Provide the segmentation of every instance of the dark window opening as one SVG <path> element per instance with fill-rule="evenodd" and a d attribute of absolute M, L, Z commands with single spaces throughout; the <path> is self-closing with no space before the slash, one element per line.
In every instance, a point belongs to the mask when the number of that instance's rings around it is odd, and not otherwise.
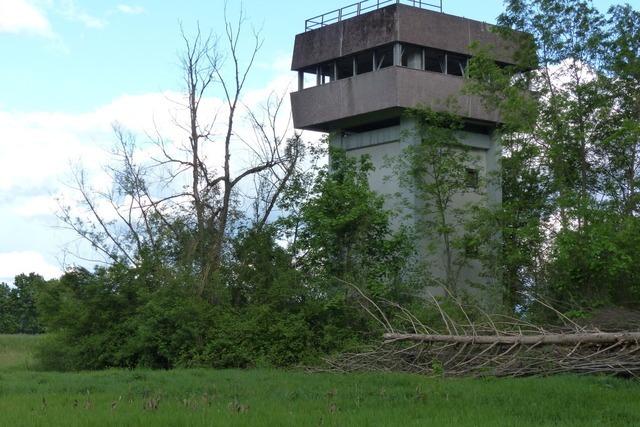
<path fill-rule="evenodd" d="M 360 133 L 391 127 L 400 125 L 400 118 L 394 118 L 367 124 L 355 127 L 344 129 L 345 132 L 350 133 Z"/>
<path fill-rule="evenodd" d="M 490 125 L 486 125 L 477 123 L 468 123 L 468 122 L 464 124 L 463 130 L 469 132 L 487 135 L 491 135 L 494 128 Z"/>
<path fill-rule="evenodd" d="M 431 48 L 408 44 L 389 45 L 365 51 L 353 56 L 345 57 L 332 61 L 308 67 L 300 71 L 300 89 L 308 88 L 329 83 L 338 80 L 352 77 L 356 75 L 368 73 L 396 65 L 418 70 L 424 70 L 462 77 L 467 76 L 469 57 L 461 54 L 451 53 Z M 401 55 L 397 59 L 395 55 Z"/>
<path fill-rule="evenodd" d="M 336 61 L 337 69 L 337 80 L 341 79 L 348 78 L 353 76 L 353 58 L 348 57 L 346 58 L 341 58 Z"/>
<path fill-rule="evenodd" d="M 447 56 L 447 74 L 451 75 L 460 76 L 464 76 L 466 72 L 468 59 L 465 56 L 448 53 Z"/>
<path fill-rule="evenodd" d="M 423 69 L 422 62 L 422 48 L 417 46 L 409 45 L 402 45 L 401 62 L 402 67 L 406 67 L 419 70 Z"/>
<path fill-rule="evenodd" d="M 321 75 L 321 84 L 326 84 L 335 81 L 335 66 L 333 62 L 328 63 L 322 64 L 320 69 Z"/>
<path fill-rule="evenodd" d="M 385 68 L 389 67 L 394 65 L 393 54 L 394 54 L 392 45 L 386 47 L 380 48 L 375 51 L 375 71 Z"/>
<path fill-rule="evenodd" d="M 367 51 L 356 56 L 356 74 L 362 74 L 374 71 L 373 70 L 373 55 L 374 57 L 373 51 Z"/>
<path fill-rule="evenodd" d="M 446 73 L 446 53 L 439 51 L 430 49 L 426 49 L 425 56 L 425 70 L 435 72 L 442 73 Z"/>
<path fill-rule="evenodd" d="M 475 169 L 469 168 L 467 168 L 465 172 L 465 187 L 468 189 L 475 190 L 479 188 L 479 171 Z"/>

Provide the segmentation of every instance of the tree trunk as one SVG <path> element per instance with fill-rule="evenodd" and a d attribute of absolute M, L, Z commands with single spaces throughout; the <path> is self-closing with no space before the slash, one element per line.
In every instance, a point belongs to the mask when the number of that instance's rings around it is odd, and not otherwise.
<path fill-rule="evenodd" d="M 536 345 L 540 344 L 557 345 L 598 344 L 610 344 L 622 342 L 640 342 L 640 332 L 621 332 L 619 333 L 595 333 L 573 334 L 552 334 L 530 335 L 515 335 L 511 336 L 505 335 L 482 335 L 478 336 L 466 335 L 435 335 L 413 334 L 400 334 L 390 333 L 384 334 L 384 339 L 390 341 L 409 341 L 439 343 L 466 344 L 483 344 L 490 345 L 495 344 L 518 345 Z"/>

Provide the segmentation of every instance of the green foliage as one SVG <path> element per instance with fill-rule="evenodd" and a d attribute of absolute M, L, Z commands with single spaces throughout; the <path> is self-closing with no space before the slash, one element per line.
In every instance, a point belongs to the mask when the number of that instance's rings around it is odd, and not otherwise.
<path fill-rule="evenodd" d="M 416 233 L 429 243 L 426 248 L 417 248 L 420 255 L 437 255 L 437 259 L 444 259 L 444 273 L 441 278 L 432 270 L 438 267 L 432 262 L 427 267 L 426 274 L 438 280 L 454 293 L 459 291 L 460 273 L 466 264 L 470 255 L 477 251 L 481 243 L 475 234 L 475 230 L 467 226 L 471 221 L 473 211 L 479 207 L 484 195 L 484 180 L 479 180 L 471 186 L 468 177 L 469 169 L 479 175 L 478 162 L 469 149 L 461 140 L 462 123 L 460 118 L 454 114 L 437 112 L 423 106 L 406 110 L 405 116 L 415 124 L 415 130 L 407 133 L 402 137 L 416 142 L 411 144 L 396 158 L 392 160 L 401 185 L 420 201 L 417 206 L 413 206 L 414 200 L 409 201 L 409 207 L 415 216 Z M 478 193 L 477 201 L 462 202 L 461 194 Z"/>
<path fill-rule="evenodd" d="M 392 232 L 390 225 L 391 212 L 384 208 L 384 199 L 369 188 L 368 174 L 373 171 L 373 165 L 367 157 L 355 158 L 336 148 L 330 148 L 331 165 L 320 172 L 314 186 L 310 200 L 302 208 L 302 218 L 303 227 L 294 250 L 304 254 L 302 261 L 306 270 L 317 272 L 322 279 L 329 280 L 334 277 L 357 284 L 372 287 L 387 287 L 386 293 L 393 291 L 389 286 L 398 285 L 398 280 L 410 249 L 404 231 Z M 338 288 L 344 289 L 344 285 L 339 285 Z"/>
<path fill-rule="evenodd" d="M 588 309 L 607 304 L 635 304 L 639 302 L 635 277 L 635 253 L 640 252 L 639 242 L 635 237 L 639 198 L 640 104 L 640 14 L 630 6 L 614 6 L 605 17 L 589 2 L 581 0 L 509 0 L 499 21 L 501 33 L 522 43 L 515 66 L 500 66 L 489 59 L 491 51 L 476 46 L 476 56 L 471 60 L 467 92 L 482 96 L 487 107 L 499 111 L 504 122 L 499 131 L 504 149 L 502 168 L 504 204 L 495 217 L 502 229 L 503 243 L 500 262 L 506 300 L 512 308 L 526 308 L 528 293 L 540 294 L 571 309 Z"/>
<path fill-rule="evenodd" d="M 18 326 L 17 319 L 14 312 L 14 301 L 12 290 L 6 283 L 0 283 L 0 332 L 2 333 L 9 334 L 16 333 Z"/>
<path fill-rule="evenodd" d="M 229 267 L 229 291 L 232 305 L 237 308 L 241 308 L 252 305 L 263 305 L 272 306 L 274 310 L 296 310 L 304 301 L 305 290 L 298 285 L 301 278 L 300 272 L 293 267 L 293 258 L 287 250 L 276 243 L 278 229 L 272 225 L 263 227 L 242 230 L 232 244 L 232 260 Z"/>
<path fill-rule="evenodd" d="M 554 251 L 554 257 L 550 269 L 550 277 L 551 295 L 576 307 L 591 307 L 595 305 L 612 305 L 637 307 L 640 300 L 640 230 L 640 218 L 629 217 L 615 222 L 608 218 L 593 222 L 579 231 L 565 230 L 558 235 Z"/>
<path fill-rule="evenodd" d="M 11 334 L 36 334 L 42 332 L 42 327 L 39 321 L 36 309 L 35 297 L 37 292 L 48 283 L 39 275 L 32 273 L 28 275 L 22 274 L 15 277 L 13 288 L 0 282 L 0 333 Z"/>
<path fill-rule="evenodd" d="M 125 367 L 171 368 L 183 366 L 209 366 L 214 367 L 289 366 L 317 361 L 320 356 L 353 348 L 380 336 L 379 325 L 359 307 L 359 295 L 350 285 L 357 285 L 375 297 L 394 299 L 406 298 L 407 286 L 400 283 L 409 248 L 404 232 L 392 232 L 389 222 L 391 214 L 383 208 L 383 199 L 369 189 L 367 177 L 372 168 L 369 160 L 351 158 L 343 152 L 333 151 L 330 165 L 316 174 L 310 194 L 304 195 L 310 183 L 310 175 L 294 175 L 281 202 L 290 214 L 271 224 L 259 224 L 240 227 L 230 241 L 222 268 L 215 276 L 215 295 L 200 294 L 198 274 L 167 254 L 182 252 L 180 242 L 174 242 L 164 251 L 141 251 L 136 267 L 119 263 L 90 272 L 85 270 L 70 271 L 44 288 L 38 297 L 38 308 L 50 334 L 39 354 L 46 368 L 67 370 Z"/>
<path fill-rule="evenodd" d="M 380 336 L 372 320 L 363 314 L 346 284 L 332 279 L 336 273 L 331 263 L 335 258 L 329 255 L 331 247 L 317 250 L 324 255 L 302 259 L 277 243 L 278 226 L 242 229 L 233 241 L 221 279 L 225 289 L 215 301 L 199 297 L 194 287 L 197 277 L 181 273 L 150 258 L 133 267 L 120 264 L 90 272 L 82 269 L 68 272 L 41 290 L 38 300 L 39 311 L 50 335 L 43 343 L 39 356 L 45 368 L 58 370 L 103 369 L 111 367 L 171 368 L 185 366 L 235 367 L 268 366 L 287 366 L 316 361 L 320 356 L 361 344 L 372 334 Z M 396 255 L 395 248 L 383 239 L 387 218 L 383 216 L 375 226 L 375 250 L 369 249 L 367 262 L 381 261 Z M 318 199 L 311 199 L 301 220 L 305 225 L 305 238 L 317 242 L 318 224 L 325 224 L 309 206 L 320 207 Z M 368 249 L 363 240 L 354 239 L 352 257 L 361 265 L 368 265 L 354 251 Z M 369 277 L 383 283 L 382 268 L 371 268 Z M 326 190 L 322 183 L 324 176 L 318 180 L 318 188 Z M 324 233 L 325 243 L 335 237 Z M 296 267 L 295 262 L 305 262 L 305 267 Z M 386 288 L 381 294 L 388 295 L 390 291 Z M 327 197 L 320 191 L 318 198 Z M 338 225 L 333 230 L 345 230 Z M 362 203 L 371 203 L 365 197 Z"/>

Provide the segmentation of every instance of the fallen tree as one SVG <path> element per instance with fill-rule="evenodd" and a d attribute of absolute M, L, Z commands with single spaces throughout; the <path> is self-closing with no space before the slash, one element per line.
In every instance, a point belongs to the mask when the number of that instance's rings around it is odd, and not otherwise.
<path fill-rule="evenodd" d="M 475 335 L 468 336 L 448 335 L 408 334 L 388 333 L 383 335 L 384 339 L 389 342 L 398 341 L 412 341 L 430 343 L 482 344 L 488 345 L 495 344 L 534 345 L 546 344 L 561 345 L 592 344 L 635 343 L 640 342 L 640 332 L 605 333 L 600 331 L 599 333 L 561 334 L 519 335 L 513 335 L 509 336 L 501 335 L 485 335 L 481 336 Z"/>
<path fill-rule="evenodd" d="M 559 326 L 546 328 L 532 323 L 523 318 L 490 315 L 475 307 L 465 307 L 451 295 L 449 301 L 456 305 L 455 314 L 450 308 L 445 310 L 436 298 L 424 301 L 440 315 L 439 330 L 433 325 L 426 325 L 414 314 L 397 304 L 387 301 L 375 303 L 356 287 L 362 307 L 384 327 L 383 342 L 378 346 L 363 352 L 345 354 L 326 360 L 330 370 L 343 372 L 362 371 L 400 371 L 432 375 L 461 376 L 512 376 L 549 375 L 566 373 L 589 374 L 609 374 L 640 377 L 640 331 L 601 331 L 594 326 L 584 327 L 571 320 L 545 302 L 536 302 L 556 314 L 560 322 Z M 474 311 L 476 317 L 469 314 L 470 309 Z"/>

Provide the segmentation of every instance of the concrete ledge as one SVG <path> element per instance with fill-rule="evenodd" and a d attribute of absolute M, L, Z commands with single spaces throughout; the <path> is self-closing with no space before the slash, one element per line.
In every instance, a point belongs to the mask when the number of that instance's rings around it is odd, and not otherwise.
<path fill-rule="evenodd" d="M 470 120 L 491 123 L 500 122 L 498 114 L 486 110 L 478 97 L 460 94 L 464 84 L 464 78 L 395 66 L 373 72 L 292 93 L 291 98 L 293 118 L 295 128 L 328 132 L 379 120 L 383 117 L 397 117 L 401 115 L 402 109 L 414 107 L 420 104 L 427 106 L 437 111 L 449 111 Z M 453 100 L 456 108 L 450 106 L 447 100 Z"/>
<path fill-rule="evenodd" d="M 314 30 L 296 35 L 292 66 L 292 70 L 296 70 L 394 42 L 404 42 L 469 55 L 469 46 L 472 41 L 477 41 L 482 45 L 493 47 L 493 56 L 495 60 L 507 63 L 513 63 L 514 45 L 504 40 L 492 31 L 492 25 L 482 22 L 401 4 L 386 7 L 352 18 Z"/>

